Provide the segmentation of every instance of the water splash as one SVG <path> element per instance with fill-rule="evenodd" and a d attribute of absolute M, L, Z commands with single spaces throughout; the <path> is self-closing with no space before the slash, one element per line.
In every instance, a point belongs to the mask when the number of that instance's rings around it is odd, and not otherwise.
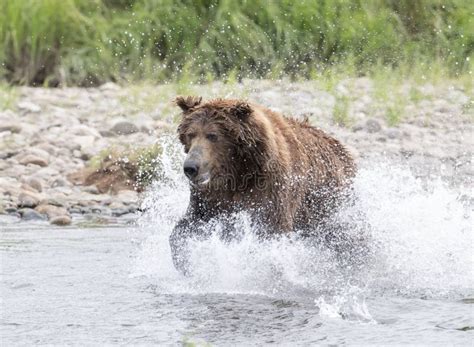
<path fill-rule="evenodd" d="M 319 315 L 325 318 L 336 319 L 341 319 L 359 321 L 359 322 L 376 324 L 376 322 L 370 313 L 367 306 L 365 298 L 366 294 L 359 287 L 350 286 L 346 288 L 344 293 L 327 298 L 323 296 L 318 297 L 314 301 L 319 310 Z"/>
<path fill-rule="evenodd" d="M 364 163 L 355 181 L 355 193 L 358 197 L 357 205 L 341 212 L 340 217 L 358 223 L 354 218 L 362 210 L 371 229 L 374 244 L 378 250 L 377 258 L 370 267 L 356 274 L 348 274 L 347 269 L 341 269 L 333 254 L 322 246 L 311 246 L 295 237 L 259 242 L 251 229 L 248 215 L 244 213 L 234 216 L 236 227 L 242 231 L 243 237 L 239 242 L 225 243 L 217 236 L 220 226 L 218 222 L 209 225 L 214 235 L 206 241 L 193 241 L 190 261 L 193 275 L 185 278 L 176 271 L 172 263 L 168 238 L 176 222 L 185 212 L 189 199 L 189 190 L 180 166 L 183 157 L 180 146 L 167 138 L 163 143 L 162 167 L 164 168 L 163 179 L 153 185 L 142 205 L 147 209 L 140 221 L 143 230 L 148 230 L 149 234 L 142 244 L 136 260 L 135 275 L 147 276 L 159 292 L 166 293 L 233 293 L 260 294 L 279 297 L 308 297 L 314 299 L 322 315 L 349 317 L 368 322 L 373 321 L 365 305 L 365 298 L 370 296 L 453 297 L 469 294 L 474 289 L 473 278 L 474 260 L 472 255 L 473 243 L 472 216 L 469 207 L 459 199 L 462 193 L 448 187 L 442 180 L 422 181 L 416 178 L 408 168 L 387 163 Z"/>
<path fill-rule="evenodd" d="M 372 228 L 375 241 L 380 245 L 383 257 L 375 274 L 376 289 L 409 295 L 432 297 L 440 297 L 458 293 L 474 287 L 473 279 L 474 259 L 472 255 L 473 241 L 472 214 L 468 205 L 461 201 L 462 191 L 451 189 L 439 179 L 424 181 L 414 177 L 408 168 L 394 167 L 388 163 L 368 165 L 360 171 L 356 181 L 356 193 L 360 197 L 361 207 L 366 211 L 368 221 Z"/>

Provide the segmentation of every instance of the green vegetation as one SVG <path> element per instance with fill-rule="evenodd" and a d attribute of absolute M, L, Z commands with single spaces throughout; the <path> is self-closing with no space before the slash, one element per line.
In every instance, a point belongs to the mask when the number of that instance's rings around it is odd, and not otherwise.
<path fill-rule="evenodd" d="M 398 125 L 401 121 L 402 117 L 404 113 L 404 105 L 400 103 L 396 102 L 386 107 L 386 118 L 389 125 L 390 126 L 394 126 Z"/>
<path fill-rule="evenodd" d="M 425 98 L 428 98 L 424 95 L 423 95 L 416 86 L 411 86 L 410 88 L 409 95 L 410 101 L 416 104 Z"/>
<path fill-rule="evenodd" d="M 336 97 L 336 99 L 333 114 L 333 118 L 335 123 L 340 126 L 349 126 L 350 124 L 349 111 L 350 101 L 348 97 L 346 96 L 339 96 L 341 97 Z"/>
<path fill-rule="evenodd" d="M 129 82 L 148 80 L 155 82 L 178 81 L 184 92 L 189 84 L 208 81 L 217 78 L 233 82 L 245 77 L 279 78 L 285 76 L 304 78 L 327 75 L 327 71 L 343 71 L 352 75 L 367 75 L 382 67 L 408 75 L 416 75 L 422 79 L 429 75 L 455 76 L 472 74 L 474 39 L 473 20 L 474 2 L 463 0 L 317 0 L 122 0 L 2 0 L 0 15 L 0 78 L 16 84 L 49 85 L 95 85 L 106 81 Z"/>
<path fill-rule="evenodd" d="M 114 186 L 125 185 L 131 186 L 140 192 L 150 183 L 158 179 L 162 179 L 162 173 L 159 158 L 162 152 L 161 146 L 156 145 L 136 148 L 110 148 L 101 152 L 100 154 L 90 160 L 85 175 L 85 185 L 96 184 L 100 189 L 104 190 Z"/>
<path fill-rule="evenodd" d="M 212 346 L 208 343 L 202 340 L 194 341 L 188 337 L 184 337 L 186 338 L 183 338 L 182 345 L 184 347 L 209 347 Z"/>
<path fill-rule="evenodd" d="M 0 111 L 6 110 L 9 109 L 13 109 L 18 98 L 18 90 L 14 88 L 12 88 L 6 84 L 4 83 L 0 83 Z"/>

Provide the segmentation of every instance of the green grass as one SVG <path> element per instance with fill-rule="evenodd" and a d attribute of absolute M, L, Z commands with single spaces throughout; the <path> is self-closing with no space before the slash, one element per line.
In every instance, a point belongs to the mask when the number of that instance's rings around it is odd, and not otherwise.
<path fill-rule="evenodd" d="M 212 345 L 207 342 L 202 340 L 193 341 L 190 337 L 184 337 L 182 341 L 182 346 L 185 347 L 209 347 Z"/>
<path fill-rule="evenodd" d="M 346 127 L 350 125 L 351 121 L 349 114 L 350 101 L 349 97 L 345 96 L 337 96 L 335 102 L 335 104 L 333 112 L 333 118 L 335 123 L 340 126 Z"/>
<path fill-rule="evenodd" d="M 16 106 L 16 102 L 18 98 L 18 90 L 15 88 L 13 88 L 4 83 L 0 83 L 0 111 L 9 110 L 7 109 L 13 110 Z"/>
<path fill-rule="evenodd" d="M 126 95 L 121 95 L 119 98 L 120 103 L 128 112 L 135 113 L 140 111 L 149 113 L 156 110 L 161 103 L 166 102 L 171 103 L 172 99 L 176 96 L 174 85 L 165 85 L 161 86 L 157 94 L 157 90 L 148 84 L 137 83 L 127 87 L 127 91 Z"/>
<path fill-rule="evenodd" d="M 398 103 L 394 103 L 386 107 L 386 117 L 388 125 L 394 127 L 392 126 L 397 126 L 402 120 L 404 110 L 404 106 Z"/>
<path fill-rule="evenodd" d="M 184 93 L 190 84 L 218 79 L 237 81 L 244 77 L 277 79 L 286 76 L 296 79 L 325 75 L 334 70 L 360 75 L 372 74 L 375 66 L 383 66 L 395 71 L 422 79 L 434 76 L 458 76 L 472 73 L 474 38 L 473 24 L 474 2 L 463 0 L 383 0 L 376 1 L 350 0 L 278 0 L 1 0 L 0 23 L 0 77 L 14 84 L 93 86 L 106 81 L 133 82 L 146 79 L 155 82 L 178 81 Z"/>
<path fill-rule="evenodd" d="M 425 99 L 429 98 L 421 92 L 420 91 L 417 86 L 411 86 L 409 92 L 409 97 L 410 101 L 416 104 L 419 102 L 424 99 Z"/>

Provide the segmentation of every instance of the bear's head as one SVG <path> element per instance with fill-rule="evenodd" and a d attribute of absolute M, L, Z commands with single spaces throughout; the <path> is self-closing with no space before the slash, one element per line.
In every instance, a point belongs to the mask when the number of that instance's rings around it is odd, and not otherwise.
<path fill-rule="evenodd" d="M 256 132 L 258 127 L 253 118 L 254 109 L 243 100 L 230 100 L 218 99 L 205 102 L 199 97 L 179 97 L 174 101 L 182 110 L 182 119 L 178 129 L 179 138 L 184 147 L 187 156 L 184 162 L 183 170 L 193 186 L 198 189 L 206 189 L 212 187 L 222 189 L 224 185 L 235 184 L 242 174 L 255 169 L 250 169 L 252 158 L 251 153 L 258 152 L 259 137 Z"/>

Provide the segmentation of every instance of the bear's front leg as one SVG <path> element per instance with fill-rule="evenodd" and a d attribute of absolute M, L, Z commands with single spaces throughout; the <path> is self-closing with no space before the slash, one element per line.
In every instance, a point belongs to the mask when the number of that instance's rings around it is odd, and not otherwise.
<path fill-rule="evenodd" d="M 198 219 L 191 215 L 192 216 L 187 215 L 176 224 L 169 238 L 169 242 L 171 250 L 172 259 L 176 269 L 185 275 L 190 275 L 190 268 L 189 259 L 190 255 L 189 242 L 191 240 L 203 240 L 210 236 L 210 229 L 208 228 L 205 220 Z"/>
<path fill-rule="evenodd" d="M 189 275 L 189 253 L 188 244 L 191 237 L 191 222 L 189 219 L 183 218 L 177 224 L 174 228 L 169 238 L 169 242 L 171 250 L 172 259 L 176 269 L 185 275 Z"/>

